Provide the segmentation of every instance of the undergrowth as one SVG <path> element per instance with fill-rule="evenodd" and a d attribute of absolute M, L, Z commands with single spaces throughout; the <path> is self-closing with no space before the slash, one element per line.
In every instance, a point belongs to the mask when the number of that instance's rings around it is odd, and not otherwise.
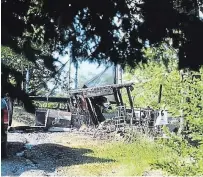
<path fill-rule="evenodd" d="M 163 161 L 168 159 L 168 157 L 173 156 L 173 152 L 170 149 L 160 145 L 156 143 L 140 137 L 141 138 L 136 138 L 136 140 L 130 143 L 128 142 L 113 142 L 115 143 L 105 145 L 101 150 L 101 148 L 97 149 L 94 150 L 94 156 L 102 158 L 107 158 L 115 160 L 115 165 L 120 168 L 116 168 L 116 175 L 130 176 L 141 175 L 146 171 L 152 170 L 151 169 L 151 165 L 156 163 L 159 160 L 163 160 Z"/>
<path fill-rule="evenodd" d="M 142 134 L 134 133 L 135 134 L 130 133 L 124 141 L 113 141 L 109 142 L 105 141 L 100 141 L 81 139 L 82 140 L 75 138 L 69 142 L 75 141 L 74 145 L 71 145 L 71 147 L 78 148 L 82 148 L 91 149 L 84 155 L 97 160 L 89 162 L 68 167 L 62 168 L 65 174 L 88 176 L 132 176 L 142 176 L 145 172 L 149 172 L 149 173 L 155 169 L 160 171 L 163 174 L 182 176 L 202 175 L 203 169 L 203 159 L 202 161 L 203 147 L 195 147 L 188 145 L 186 141 L 182 138 L 175 135 L 171 135 L 169 139 L 162 139 L 155 141 Z M 131 136 L 131 140 L 129 142 L 129 136 Z M 101 161 L 101 159 L 105 159 L 105 161 Z M 62 139 L 66 142 L 64 138 Z M 69 146 L 71 144 L 66 144 Z"/>
<path fill-rule="evenodd" d="M 96 144 L 89 141 L 85 144 L 77 145 L 77 148 L 87 148 L 93 150 L 85 155 L 86 156 L 93 157 L 97 159 L 106 159 L 110 161 L 106 162 L 99 162 L 95 161 L 95 163 L 88 163 L 69 168 L 69 172 L 73 175 L 83 175 L 88 176 L 92 175 L 117 176 L 138 176 L 142 175 L 146 171 L 151 171 L 154 163 L 155 165 L 158 161 L 169 162 L 172 156 L 174 156 L 173 151 L 169 148 L 160 144 L 158 144 L 145 137 L 136 134 L 133 139 L 129 142 L 123 141 L 116 142 L 116 141 L 111 142 L 107 142 Z"/>
<path fill-rule="evenodd" d="M 159 160 L 153 165 L 157 168 L 160 168 L 169 173 L 173 175 L 184 176 L 198 176 L 203 175 L 203 144 L 196 145 L 196 146 L 186 139 L 186 137 L 182 136 L 178 136 L 174 134 L 169 134 L 169 132 L 167 132 L 170 137 L 171 138 L 167 140 L 163 139 L 158 142 L 171 149 L 175 155 L 176 156 L 171 156 L 171 158 L 167 160 L 161 161 L 161 159 L 157 159 Z"/>

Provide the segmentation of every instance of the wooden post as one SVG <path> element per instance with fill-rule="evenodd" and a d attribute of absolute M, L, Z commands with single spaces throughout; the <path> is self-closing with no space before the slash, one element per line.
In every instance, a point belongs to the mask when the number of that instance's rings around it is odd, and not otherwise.
<path fill-rule="evenodd" d="M 114 66 L 114 84 L 118 84 L 118 68 L 116 64 Z"/>
<path fill-rule="evenodd" d="M 118 107 L 120 104 L 120 100 L 119 100 L 117 92 L 118 92 L 116 88 L 113 89 L 115 100 Z"/>
<path fill-rule="evenodd" d="M 133 121 L 132 123 L 132 120 L 134 116 L 134 110 L 133 101 L 131 95 L 130 87 L 126 87 L 127 92 L 130 104 L 130 105 L 132 112 L 132 116 L 130 121 L 130 125 L 132 125 Z"/>
<path fill-rule="evenodd" d="M 127 92 L 130 104 L 131 109 L 135 108 L 133 106 L 133 102 L 131 94 L 130 89 L 129 87 L 126 87 Z"/>
<path fill-rule="evenodd" d="M 121 93 L 120 89 L 118 87 L 118 90 L 117 90 L 120 102 L 121 105 L 123 106 L 124 105 Z"/>
<path fill-rule="evenodd" d="M 162 90 L 162 84 L 160 84 L 159 95 L 158 99 L 158 103 L 161 103 Z"/>

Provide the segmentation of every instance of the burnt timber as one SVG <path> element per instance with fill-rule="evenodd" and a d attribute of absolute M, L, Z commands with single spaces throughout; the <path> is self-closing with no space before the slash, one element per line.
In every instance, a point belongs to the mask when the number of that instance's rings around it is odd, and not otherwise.
<path fill-rule="evenodd" d="M 47 102 L 45 101 L 54 102 L 67 102 L 71 99 L 70 98 L 62 97 L 51 97 L 37 96 L 30 96 L 29 98 L 34 101 L 40 101 Z"/>
<path fill-rule="evenodd" d="M 54 102 L 63 103 L 67 104 L 67 111 L 73 112 L 72 113 L 72 114 L 81 116 L 82 114 L 89 115 L 89 122 L 91 122 L 91 124 L 98 125 L 100 121 L 101 122 L 105 120 L 105 119 L 102 113 L 101 108 L 107 99 L 105 96 L 113 95 L 115 99 L 115 103 L 119 106 L 123 106 L 124 105 L 122 97 L 121 91 L 119 90 L 124 88 L 127 90 L 130 103 L 131 103 L 131 108 L 133 108 L 133 105 L 131 96 L 130 92 L 133 87 L 133 83 L 128 83 L 124 84 L 115 84 L 97 87 L 85 88 L 73 90 L 70 90 L 67 97 L 50 97 L 34 96 L 30 96 L 30 99 L 34 101 L 50 102 Z"/>
<path fill-rule="evenodd" d="M 125 87 L 128 88 L 133 86 L 135 84 L 133 83 L 127 83 L 125 84 L 115 84 L 103 86 L 97 87 L 85 88 L 81 89 L 71 90 L 69 92 L 69 96 L 67 97 L 54 97 L 36 96 L 30 96 L 30 99 L 34 101 L 41 101 L 58 102 L 68 102 L 72 96 L 81 95 L 85 98 L 93 97 L 104 96 L 113 95 L 116 91 L 121 89 Z M 121 96 L 120 92 L 119 91 L 119 96 Z"/>
<path fill-rule="evenodd" d="M 131 86 L 135 83 L 127 83 L 125 84 L 115 84 L 103 86 L 97 87 L 85 88 L 81 89 L 71 90 L 69 92 L 70 97 L 74 95 L 82 95 L 85 97 L 83 98 L 93 97 L 104 96 L 113 95 L 114 93 L 114 89 L 120 89 L 126 87 L 133 87 Z"/>

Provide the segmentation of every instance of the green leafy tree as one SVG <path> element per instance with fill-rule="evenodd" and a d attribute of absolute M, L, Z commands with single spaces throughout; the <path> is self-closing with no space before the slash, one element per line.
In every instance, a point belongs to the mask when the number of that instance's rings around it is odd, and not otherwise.
<path fill-rule="evenodd" d="M 145 51 L 145 55 L 150 58 L 148 64 L 139 64 L 135 69 L 125 73 L 125 79 L 135 81 L 135 88 L 132 93 L 134 97 L 134 102 L 135 106 L 144 107 L 149 106 L 153 108 L 164 108 L 171 112 L 173 116 L 181 116 L 181 110 L 184 121 L 184 128 L 180 134 L 176 135 L 168 132 L 170 139 L 161 141 L 172 148 L 177 154 L 177 156 L 172 157 L 168 163 L 164 163 L 158 160 L 157 166 L 175 175 L 185 176 L 186 175 L 201 175 L 203 172 L 202 164 L 203 164 L 203 127 L 203 110 L 203 103 L 202 99 L 203 89 L 203 85 L 202 81 L 203 75 L 203 67 L 197 72 L 188 70 L 179 72 L 177 65 L 177 58 L 174 50 L 167 49 L 163 52 L 160 52 L 163 46 L 159 46 L 159 48 L 149 48 Z M 161 83 L 163 87 L 161 104 L 158 103 L 159 86 Z M 163 60 L 169 61 L 166 68 Z M 125 100 L 127 101 L 127 95 L 125 95 Z M 157 54 L 161 54 L 161 56 L 157 56 Z"/>
<path fill-rule="evenodd" d="M 41 1 L 37 0 L 2 0 L 1 4 L 2 10 L 2 45 L 11 47 L 17 53 L 23 54 L 29 60 L 35 63 L 38 58 L 42 59 L 45 67 L 53 71 L 57 68 L 53 64 L 55 60 L 51 54 L 56 51 L 64 55 L 66 47 L 71 47 L 73 58 L 81 57 L 86 58 L 95 58 L 99 61 L 104 58 L 123 65 L 128 64 L 133 67 L 140 61 L 145 61 L 147 60 L 143 55 L 142 49 L 148 41 L 151 46 L 156 45 L 169 38 L 172 39 L 172 46 L 178 50 L 179 56 L 179 64 L 180 68 L 187 67 L 198 69 L 202 62 L 201 43 L 203 40 L 203 23 L 198 14 L 200 6 L 203 4 L 202 0 L 195 1 L 187 0 L 174 1 L 170 0 L 153 0 L 132 1 L 122 0 L 118 1 L 107 0 L 98 2 L 96 1 L 60 0 L 62 1 L 48 0 Z M 8 83 L 8 73 L 12 73 L 11 69 L 3 66 L 2 71 L 4 79 L 2 83 L 3 90 L 7 91 L 10 93 L 16 93 L 15 88 Z M 11 94 L 14 97 L 24 95 L 19 93 L 15 95 Z"/>
<path fill-rule="evenodd" d="M 176 114 L 180 114 L 180 104 L 181 98 L 179 95 L 181 91 L 181 79 L 180 74 L 177 67 L 177 57 L 175 51 L 168 48 L 166 44 L 163 44 L 157 48 L 148 48 L 145 50 L 145 54 L 149 61 L 147 64 L 140 63 L 134 70 L 126 69 L 124 77 L 124 80 L 127 80 L 135 82 L 134 90 L 132 92 L 133 97 L 135 106 L 140 107 L 145 107 L 149 106 L 155 108 L 163 108 L 171 110 Z M 161 103 L 158 103 L 159 91 L 160 85 L 162 85 Z M 127 99 L 126 97 L 125 95 L 125 99 Z"/>
<path fill-rule="evenodd" d="M 202 121 L 203 113 L 202 109 L 203 107 L 202 97 L 203 89 L 202 79 L 203 77 L 203 68 L 201 68 L 199 72 L 188 72 L 187 76 L 184 79 L 182 83 L 182 89 L 183 91 L 181 95 L 183 100 L 180 104 L 183 110 L 185 128 L 183 131 L 181 137 L 173 134 L 169 134 L 170 138 L 169 140 L 163 142 L 177 152 L 178 158 L 173 157 L 168 163 L 164 164 L 163 165 L 160 161 L 158 166 L 171 173 L 180 176 L 192 176 L 202 175 L 203 171 L 203 131 L 203 119 Z M 197 79 L 193 76 L 198 76 L 198 79 Z"/>
<path fill-rule="evenodd" d="M 28 69 L 29 69 L 29 83 L 28 93 L 31 94 L 38 94 L 41 90 L 42 89 L 47 89 L 47 81 L 51 79 L 53 74 L 53 72 L 47 69 L 44 65 L 42 60 L 38 59 L 35 64 L 27 60 L 23 55 L 17 54 L 7 47 L 1 47 L 1 53 L 2 63 L 3 63 L 7 66 L 14 69 L 19 72 L 23 74 L 24 82 L 25 84 L 25 76 Z M 16 82 L 14 78 L 11 78 L 13 83 L 17 83 Z"/>

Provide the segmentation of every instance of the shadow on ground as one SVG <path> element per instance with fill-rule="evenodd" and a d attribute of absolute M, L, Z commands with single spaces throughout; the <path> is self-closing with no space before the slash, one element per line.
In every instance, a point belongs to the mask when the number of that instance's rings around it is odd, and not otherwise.
<path fill-rule="evenodd" d="M 93 152 L 93 151 L 89 149 L 79 148 L 72 148 L 56 144 L 41 144 L 33 146 L 31 149 L 27 149 L 24 147 L 25 143 L 15 142 L 9 142 L 8 146 L 9 156 L 7 159 L 2 159 L 1 168 L 1 176 L 18 176 L 27 171 L 34 170 L 39 170 L 44 172 L 45 173 L 52 173 L 59 167 L 68 167 L 70 166 L 91 163 L 103 163 L 111 162 L 114 160 L 108 159 L 99 158 L 88 156 L 87 157 L 87 153 L 89 153 Z M 15 154 L 23 152 L 24 152 L 22 156 L 18 156 Z"/>

